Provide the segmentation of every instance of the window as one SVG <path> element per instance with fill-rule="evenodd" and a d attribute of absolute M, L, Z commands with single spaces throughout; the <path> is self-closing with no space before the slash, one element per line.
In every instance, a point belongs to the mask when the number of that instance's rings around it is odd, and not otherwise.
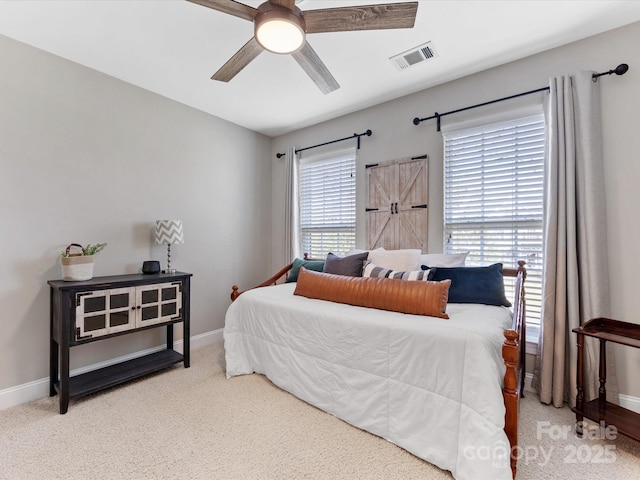
<path fill-rule="evenodd" d="M 527 303 L 527 322 L 535 338 L 540 321 L 543 255 L 543 178 L 545 139 L 545 127 L 543 114 L 445 134 L 444 211 L 445 252 L 454 253 L 468 251 L 467 264 L 485 265 L 500 262 L 505 266 L 515 266 L 518 259 L 527 261 L 526 299 Z M 513 286 L 507 294 L 513 296 Z"/>
<path fill-rule="evenodd" d="M 324 258 L 328 252 L 340 253 L 355 249 L 356 219 L 356 152 L 354 148 L 329 155 L 316 156 L 300 160 L 299 176 L 300 230 L 301 252 L 308 253 L 311 258 Z"/>

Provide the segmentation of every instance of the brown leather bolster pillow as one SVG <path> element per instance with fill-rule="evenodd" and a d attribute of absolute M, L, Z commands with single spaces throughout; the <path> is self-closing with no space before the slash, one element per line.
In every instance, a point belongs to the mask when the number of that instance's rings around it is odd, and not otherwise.
<path fill-rule="evenodd" d="M 451 280 L 444 280 L 440 282 L 422 281 L 411 281 L 386 278 L 352 277 L 316 272 L 301 268 L 294 294 L 314 299 L 318 299 L 359 306 L 410 314 L 432 316 L 447 319 L 446 309 L 449 288 L 451 284 Z"/>

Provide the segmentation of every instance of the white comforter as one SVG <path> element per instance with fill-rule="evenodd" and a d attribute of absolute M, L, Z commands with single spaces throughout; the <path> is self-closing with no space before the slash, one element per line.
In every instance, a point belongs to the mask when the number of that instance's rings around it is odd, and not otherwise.
<path fill-rule="evenodd" d="M 275 384 L 305 401 L 358 427 L 380 436 L 449 472 L 458 480 L 511 480 L 508 452 L 508 440 L 503 430 L 505 409 L 501 390 L 504 368 L 501 353 L 503 330 L 511 325 L 511 312 L 504 307 L 456 304 L 447 305 L 450 320 L 390 312 L 311 299 L 293 295 L 295 284 L 286 284 L 246 291 L 228 308 L 224 333 L 227 377 L 252 373 L 264 374 Z"/>

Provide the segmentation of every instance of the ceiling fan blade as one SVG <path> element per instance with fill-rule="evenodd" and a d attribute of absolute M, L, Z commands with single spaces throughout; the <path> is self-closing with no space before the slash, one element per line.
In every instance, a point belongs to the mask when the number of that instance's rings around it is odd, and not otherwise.
<path fill-rule="evenodd" d="M 253 7 L 231 0 L 187 0 L 187 1 L 229 14 L 252 22 L 259 11 Z"/>
<path fill-rule="evenodd" d="M 258 43 L 254 37 L 248 42 L 221 67 L 211 78 L 212 80 L 216 80 L 224 82 L 228 82 L 261 53 L 263 49 Z"/>
<path fill-rule="evenodd" d="M 306 25 L 306 32 L 311 33 L 387 29 L 410 28 L 414 26 L 418 5 L 418 1 L 413 2 L 395 3 L 376 5 L 343 7 L 304 11 L 303 15 Z"/>
<path fill-rule="evenodd" d="M 290 10 L 293 10 L 295 6 L 295 0 L 270 0 L 270 3 L 273 4 L 282 6 Z"/>
<path fill-rule="evenodd" d="M 300 65 L 323 93 L 327 94 L 341 87 L 306 40 L 305 44 L 297 51 L 292 54 L 293 57 Z"/>

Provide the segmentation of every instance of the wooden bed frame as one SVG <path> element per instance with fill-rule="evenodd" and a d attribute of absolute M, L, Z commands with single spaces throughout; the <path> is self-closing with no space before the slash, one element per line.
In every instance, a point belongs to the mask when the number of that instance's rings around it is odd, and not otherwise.
<path fill-rule="evenodd" d="M 508 277 L 515 277 L 515 296 L 513 304 L 513 319 L 511 328 L 504 331 L 505 338 L 502 348 L 502 355 L 506 370 L 503 383 L 503 397 L 506 410 L 505 415 L 505 425 L 504 429 L 510 443 L 510 461 L 513 479 L 516 475 L 519 404 L 519 399 L 524 396 L 524 386 L 526 343 L 526 311 L 524 282 L 526 278 L 525 261 L 519 260 L 517 268 L 503 268 L 503 276 Z M 251 288 L 256 288 L 274 285 L 283 281 L 294 263 L 290 263 L 267 280 Z M 230 297 L 233 302 L 242 292 L 238 290 L 238 286 L 234 284 Z M 309 260 L 306 255 L 304 260 Z"/>

